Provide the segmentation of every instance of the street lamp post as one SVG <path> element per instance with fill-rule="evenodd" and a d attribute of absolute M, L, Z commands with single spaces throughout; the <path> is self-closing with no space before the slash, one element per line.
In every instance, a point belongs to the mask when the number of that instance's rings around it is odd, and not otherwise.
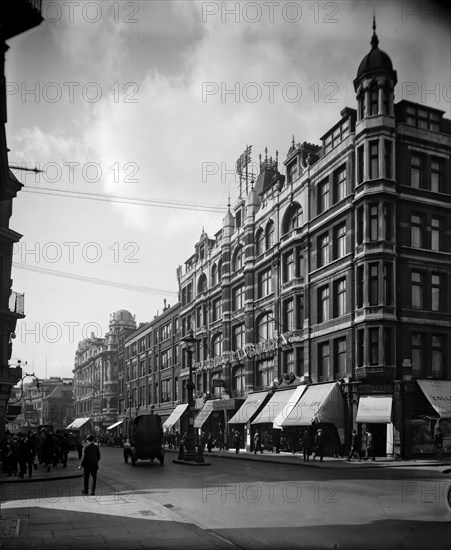
<path fill-rule="evenodd" d="M 194 336 L 192 329 L 189 329 L 188 334 L 180 340 L 184 343 L 187 357 L 189 372 L 189 378 L 187 383 L 188 397 L 188 427 L 185 439 L 185 455 L 184 460 L 187 461 L 195 462 L 197 457 L 196 453 L 195 444 L 194 417 L 194 409 L 195 405 L 194 398 L 194 391 L 195 385 L 193 379 L 193 374 L 192 370 L 193 366 L 193 355 L 195 351 L 195 347 L 197 340 Z"/>

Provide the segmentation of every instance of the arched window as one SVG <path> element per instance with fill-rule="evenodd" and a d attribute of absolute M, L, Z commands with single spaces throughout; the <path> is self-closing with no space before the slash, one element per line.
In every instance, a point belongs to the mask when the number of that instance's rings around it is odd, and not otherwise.
<path fill-rule="evenodd" d="M 207 291 L 207 278 L 205 274 L 203 273 L 202 273 L 199 278 L 198 281 L 198 293 L 200 294 Z"/>
<path fill-rule="evenodd" d="M 211 285 L 212 287 L 216 285 L 218 281 L 217 271 L 217 267 L 216 264 L 214 264 L 211 270 Z"/>
<path fill-rule="evenodd" d="M 265 244 L 265 235 L 263 229 L 259 228 L 256 234 L 256 254 L 259 255 L 263 253 L 264 252 Z"/>
<path fill-rule="evenodd" d="M 242 267 L 243 263 L 243 250 L 242 246 L 239 246 L 235 251 L 233 256 L 232 267 L 232 271 L 235 272 L 239 270 Z"/>
<path fill-rule="evenodd" d="M 274 223 L 271 221 L 267 223 L 266 229 L 265 242 L 266 246 L 266 250 L 269 250 L 274 245 L 275 235 L 275 227 Z"/>
<path fill-rule="evenodd" d="M 283 236 L 288 233 L 297 228 L 301 227 L 303 223 L 303 213 L 302 209 L 298 203 L 294 203 L 288 207 L 283 218 L 282 231 Z"/>
<path fill-rule="evenodd" d="M 218 266 L 217 271 L 218 282 L 221 281 L 222 277 L 222 261 L 218 262 Z"/>
<path fill-rule="evenodd" d="M 273 337 L 274 333 L 274 323 L 268 314 L 265 314 L 260 317 L 257 322 L 257 328 L 258 342 L 264 342 L 269 340 Z"/>

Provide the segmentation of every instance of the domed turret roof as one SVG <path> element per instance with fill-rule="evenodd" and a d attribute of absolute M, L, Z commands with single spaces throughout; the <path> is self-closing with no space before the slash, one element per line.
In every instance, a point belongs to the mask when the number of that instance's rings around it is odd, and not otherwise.
<path fill-rule="evenodd" d="M 384 51 L 380 50 L 378 46 L 379 42 L 376 32 L 376 24 L 374 19 L 373 22 L 373 35 L 371 41 L 371 50 L 364 58 L 360 64 L 357 72 L 357 76 L 355 82 L 365 75 L 369 76 L 376 73 L 391 73 L 391 75 L 394 79 L 396 84 L 396 71 L 393 70 L 393 65 L 391 59 Z"/>
<path fill-rule="evenodd" d="M 129 311 L 125 310 L 118 310 L 112 314 L 111 322 L 112 320 L 112 322 L 128 324 L 129 323 L 134 324 L 135 320 L 133 316 Z"/>

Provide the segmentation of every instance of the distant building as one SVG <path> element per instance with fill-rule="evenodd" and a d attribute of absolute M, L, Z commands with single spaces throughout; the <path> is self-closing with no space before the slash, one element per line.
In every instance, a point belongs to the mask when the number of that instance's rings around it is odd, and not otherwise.
<path fill-rule="evenodd" d="M 97 337 L 93 334 L 79 343 L 75 354 L 74 381 L 74 402 L 76 418 L 89 420 L 97 433 L 103 433 L 108 426 L 116 422 L 118 414 L 118 392 L 119 388 L 118 355 L 118 349 L 119 339 L 124 330 L 133 330 L 137 327 L 134 317 L 127 310 L 119 310 L 111 315 L 109 330 L 104 337 Z"/>
<path fill-rule="evenodd" d="M 51 377 L 47 379 L 40 379 L 38 385 L 36 380 L 14 388 L 14 396 L 12 393 L 10 401 L 18 403 L 21 408 L 21 412 L 16 419 L 8 424 L 8 430 L 15 432 L 22 430 L 30 430 L 35 431 L 39 425 L 52 425 L 54 430 L 65 428 L 73 419 L 74 413 L 72 379 L 56 377 Z"/>

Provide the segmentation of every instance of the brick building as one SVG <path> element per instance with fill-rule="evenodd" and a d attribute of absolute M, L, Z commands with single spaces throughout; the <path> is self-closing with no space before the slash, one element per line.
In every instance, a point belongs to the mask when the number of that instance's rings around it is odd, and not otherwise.
<path fill-rule="evenodd" d="M 179 303 L 173 306 L 167 305 L 165 300 L 163 311 L 155 316 L 153 320 L 148 323 L 142 323 L 137 329 L 124 339 L 123 381 L 119 395 L 119 418 L 127 420 L 141 414 L 149 414 L 152 406 L 155 406 L 155 413 L 160 415 L 163 422 L 168 418 L 181 399 L 185 391 L 180 380 L 180 369 L 179 344 L 180 335 L 179 320 Z"/>
<path fill-rule="evenodd" d="M 377 453 L 409 457 L 417 453 L 430 452 L 434 428 L 440 423 L 445 436 L 445 446 L 450 447 L 451 355 L 451 215 L 451 123 L 439 109 L 406 101 L 394 102 L 397 74 L 388 55 L 380 50 L 374 24 L 370 51 L 359 65 L 355 80 L 356 108 L 344 107 L 337 122 L 321 137 L 321 144 L 295 143 L 294 137 L 282 170 L 277 156 L 260 158 L 260 172 L 255 182 L 245 178 L 237 201 L 224 218 L 223 227 L 211 238 L 203 231 L 193 254 L 179 270 L 181 332 L 184 336 L 191 326 L 198 341 L 194 364 L 196 390 L 211 401 L 195 422 L 198 429 L 240 428 L 249 445 L 255 413 L 235 416 L 245 396 L 252 399 L 252 392 L 266 392 L 259 406 L 266 404 L 281 381 L 309 386 L 290 414 L 299 420 L 286 422 L 286 426 L 306 426 L 308 397 L 323 392 L 313 420 L 324 427 L 331 441 L 339 440 L 346 449 L 351 428 L 372 427 Z M 187 376 L 183 354 L 181 379 Z M 250 148 L 245 150 L 244 165 L 249 161 Z"/>

